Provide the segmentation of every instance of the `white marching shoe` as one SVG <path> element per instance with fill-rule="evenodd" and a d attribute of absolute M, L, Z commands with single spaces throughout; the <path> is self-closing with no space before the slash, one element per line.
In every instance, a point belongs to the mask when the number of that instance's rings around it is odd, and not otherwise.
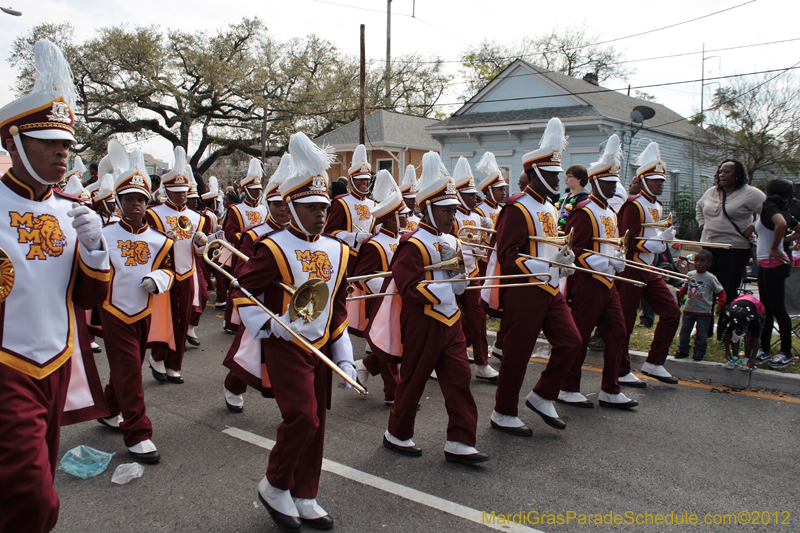
<path fill-rule="evenodd" d="M 640 379 L 632 373 L 630 372 L 625 375 L 618 378 L 618 384 L 622 386 L 626 386 L 634 388 L 644 388 L 647 386 L 646 382 Z"/>
<path fill-rule="evenodd" d="M 482 380 L 492 383 L 496 384 L 498 380 L 499 372 L 490 365 L 486 364 L 487 365 L 476 365 L 475 377 Z"/>
<path fill-rule="evenodd" d="M 651 377 L 668 384 L 677 384 L 678 380 L 673 377 L 665 368 L 663 365 L 655 365 L 644 361 L 641 371 L 644 375 Z"/>
<path fill-rule="evenodd" d="M 364 364 L 362 359 L 358 359 L 354 364 L 356 371 L 357 375 L 357 379 L 361 386 L 366 388 L 368 379 L 369 379 L 370 375 Z"/>
<path fill-rule="evenodd" d="M 611 394 L 601 390 L 598 394 L 598 401 L 601 406 L 606 407 L 611 407 L 621 409 L 630 409 L 638 406 L 638 402 L 630 399 L 621 393 Z"/>
<path fill-rule="evenodd" d="M 546 424 L 556 429 L 560 429 L 562 430 L 566 428 L 566 423 L 561 419 L 560 419 L 553 403 L 553 401 L 543 398 L 536 393 L 531 391 L 526 398 L 526 406 L 540 416 Z"/>
<path fill-rule="evenodd" d="M 557 401 L 556 402 L 577 407 L 588 408 L 593 408 L 592 402 L 579 392 L 571 392 L 560 390 Z"/>

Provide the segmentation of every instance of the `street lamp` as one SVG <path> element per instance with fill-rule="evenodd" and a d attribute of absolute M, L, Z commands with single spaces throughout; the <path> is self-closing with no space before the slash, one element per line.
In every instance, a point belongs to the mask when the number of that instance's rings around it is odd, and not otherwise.
<path fill-rule="evenodd" d="M 0 10 L 5 13 L 14 16 L 21 16 L 22 12 L 12 9 L 13 8 L 0 7 Z"/>
<path fill-rule="evenodd" d="M 622 137 L 622 144 L 624 148 L 626 134 L 627 132 L 627 153 L 626 160 L 628 164 L 624 165 L 622 179 L 623 183 L 626 183 L 628 175 L 629 162 L 632 138 L 644 127 L 644 121 L 653 118 L 657 112 L 654 109 L 648 106 L 641 105 L 634 107 L 630 114 L 631 122 L 630 127 L 630 131 L 621 131 Z"/>

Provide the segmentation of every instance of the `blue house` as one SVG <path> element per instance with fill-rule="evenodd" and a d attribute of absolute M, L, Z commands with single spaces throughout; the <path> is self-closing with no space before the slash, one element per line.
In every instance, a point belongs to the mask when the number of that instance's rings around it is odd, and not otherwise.
<path fill-rule="evenodd" d="M 599 86 L 593 76 L 578 79 L 537 67 L 522 60 L 516 60 L 458 110 L 448 119 L 427 126 L 425 130 L 442 145 L 442 156 L 446 166 L 452 170 L 460 156 L 466 157 L 473 167 L 487 150 L 494 153 L 499 165 L 508 171 L 513 192 L 518 192 L 517 178 L 522 172 L 521 158 L 524 153 L 537 148 L 547 122 L 551 117 L 559 117 L 565 126 L 569 144 L 562 156 L 562 165 L 565 169 L 572 164 L 588 165 L 597 160 L 602 150 L 601 144 L 614 132 L 622 139 L 625 158 L 621 172 L 621 179 L 626 188 L 636 171 L 635 161 L 650 141 L 658 142 L 669 173 L 661 199 L 664 204 L 670 204 L 676 193 L 686 187 L 697 199 L 711 185 L 714 169 L 700 162 L 703 130 L 687 123 L 685 118 L 662 105 L 637 99 Z M 655 116 L 641 125 L 632 123 L 630 115 L 633 108 L 644 104 L 655 110 Z M 484 177 L 477 173 L 476 180 Z"/>

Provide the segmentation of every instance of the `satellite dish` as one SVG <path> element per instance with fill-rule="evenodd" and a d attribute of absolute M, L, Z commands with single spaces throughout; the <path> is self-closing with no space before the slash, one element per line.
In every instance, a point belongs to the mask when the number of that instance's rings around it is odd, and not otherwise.
<path fill-rule="evenodd" d="M 11 8 L 0 7 L 0 10 L 5 13 L 15 16 L 20 16 L 23 14 L 19 11 L 15 10 Z"/>
<path fill-rule="evenodd" d="M 635 123 L 640 124 L 642 124 L 644 120 L 644 118 L 643 114 L 639 111 L 635 109 L 630 113 L 631 120 Z"/>
<path fill-rule="evenodd" d="M 633 113 L 639 113 L 643 120 L 647 120 L 653 118 L 656 113 L 654 109 L 650 107 L 641 105 L 643 106 L 635 106 L 631 116 L 633 120 Z M 639 121 L 635 120 L 637 122 L 641 122 Z"/>

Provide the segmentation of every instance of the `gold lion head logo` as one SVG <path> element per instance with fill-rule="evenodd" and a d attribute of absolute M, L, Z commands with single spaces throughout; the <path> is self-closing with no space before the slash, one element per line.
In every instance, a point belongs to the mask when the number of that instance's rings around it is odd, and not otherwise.
<path fill-rule="evenodd" d="M 603 226 L 605 233 L 606 238 L 610 237 L 614 237 L 616 233 L 616 229 L 615 224 L 611 217 L 601 217 L 601 222 Z"/>
<path fill-rule="evenodd" d="M 149 248 L 148 243 L 144 241 L 137 241 L 133 243 L 133 257 L 137 263 L 142 265 L 147 264 L 151 256 Z"/>
<path fill-rule="evenodd" d="M 327 282 L 331 279 L 333 272 L 333 268 L 327 253 L 320 251 L 311 252 L 309 251 L 296 251 L 296 257 L 302 263 L 303 272 L 309 272 L 309 279 L 313 279 L 317 278 Z"/>
<path fill-rule="evenodd" d="M 658 222 L 660 217 L 659 216 L 658 210 L 653 208 L 648 208 L 648 211 L 651 217 L 653 222 Z"/>
<path fill-rule="evenodd" d="M 58 257 L 62 255 L 63 250 L 67 243 L 65 236 L 56 217 L 49 214 L 44 214 L 34 218 L 33 230 L 38 230 L 42 250 L 48 255 L 52 257 Z"/>
<path fill-rule="evenodd" d="M 540 212 L 536 214 L 542 226 L 545 236 L 550 237 L 557 237 L 557 227 L 555 221 L 550 213 L 544 213 Z"/>

